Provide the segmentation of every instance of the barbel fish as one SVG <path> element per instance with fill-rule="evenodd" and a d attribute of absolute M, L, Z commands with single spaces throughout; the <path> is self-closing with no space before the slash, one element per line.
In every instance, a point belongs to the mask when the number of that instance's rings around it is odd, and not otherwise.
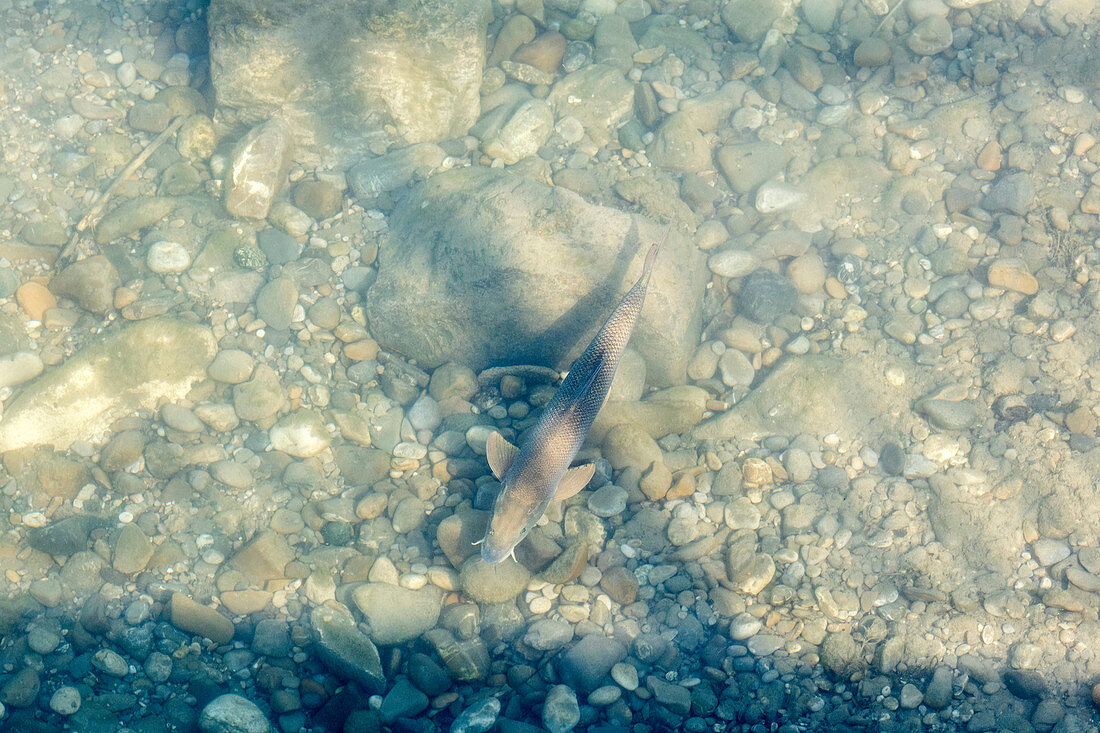
<path fill-rule="evenodd" d="M 494 475 L 503 485 L 495 501 L 486 534 L 480 542 L 482 558 L 488 563 L 497 563 L 514 554 L 514 549 L 543 515 L 552 499 L 566 499 L 584 489 L 594 473 L 593 463 L 570 467 L 607 395 L 618 364 L 644 302 L 654 260 L 671 231 L 671 224 L 661 240 L 648 251 L 641 276 L 619 303 L 581 355 L 571 366 L 562 384 L 548 403 L 520 447 L 511 444 L 498 432 L 491 433 L 486 445 L 487 459 Z"/>

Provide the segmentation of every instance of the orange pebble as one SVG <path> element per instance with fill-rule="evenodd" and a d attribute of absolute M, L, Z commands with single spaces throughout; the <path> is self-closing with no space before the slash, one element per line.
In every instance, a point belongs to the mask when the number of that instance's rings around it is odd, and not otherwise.
<path fill-rule="evenodd" d="M 55 297 L 42 283 L 35 281 L 29 281 L 19 286 L 16 292 L 16 299 L 18 303 L 32 320 L 41 321 L 46 311 L 57 306 L 57 301 Z"/>

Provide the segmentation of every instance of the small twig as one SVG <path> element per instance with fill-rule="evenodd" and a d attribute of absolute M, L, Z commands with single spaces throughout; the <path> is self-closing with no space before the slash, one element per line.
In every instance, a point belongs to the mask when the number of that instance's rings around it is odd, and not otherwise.
<path fill-rule="evenodd" d="M 184 119 L 182 115 L 177 117 L 132 160 L 97 198 L 84 216 L 76 226 L 74 233 L 57 257 L 54 264 L 59 270 L 71 256 L 81 234 L 93 224 L 102 213 L 108 200 L 121 185 L 126 180 L 147 161 L 150 156 L 170 137 L 178 130 Z"/>
<path fill-rule="evenodd" d="M 872 35 L 877 35 L 882 29 L 889 19 L 894 15 L 895 11 L 903 5 L 905 0 L 899 0 L 884 16 Z"/>

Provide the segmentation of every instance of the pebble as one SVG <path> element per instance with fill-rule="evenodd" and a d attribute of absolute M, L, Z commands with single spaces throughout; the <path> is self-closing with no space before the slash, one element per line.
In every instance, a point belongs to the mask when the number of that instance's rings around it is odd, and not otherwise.
<path fill-rule="evenodd" d="M 769 270 L 759 268 L 745 280 L 738 294 L 738 308 L 746 317 L 761 323 L 771 323 L 793 308 L 797 293 L 789 280 Z"/>
<path fill-rule="evenodd" d="M 592 513 L 599 517 L 606 518 L 622 514 L 626 510 L 628 494 L 627 490 L 609 483 L 594 492 L 587 500 L 587 506 Z"/>
<path fill-rule="evenodd" d="M 816 253 L 808 252 L 793 259 L 788 265 L 786 273 L 795 289 L 801 293 L 811 294 L 820 291 L 826 281 L 826 270 L 823 260 Z"/>
<path fill-rule="evenodd" d="M 1035 195 L 1035 187 L 1030 174 L 1025 172 L 1017 172 L 999 177 L 991 186 L 982 201 L 983 207 L 992 212 L 1009 212 L 1022 216 L 1030 211 Z"/>
<path fill-rule="evenodd" d="M 78 712 L 81 706 L 82 700 L 80 692 L 74 687 L 66 685 L 58 688 L 51 697 L 49 703 L 50 709 L 62 716 L 70 716 Z"/>
<path fill-rule="evenodd" d="M 496 564 L 486 563 L 478 554 L 463 563 L 460 570 L 459 582 L 463 592 L 470 598 L 479 603 L 501 603 L 512 600 L 525 589 L 530 578 L 530 572 L 521 565 L 509 559 Z"/>
<path fill-rule="evenodd" d="M 639 685 L 639 675 L 637 670 L 633 665 L 623 662 L 619 662 L 612 666 L 610 673 L 613 680 L 626 691 L 631 692 L 637 689 Z"/>
<path fill-rule="evenodd" d="M 442 591 L 430 585 L 414 591 L 395 585 L 374 582 L 361 585 L 352 591 L 351 599 L 364 616 L 371 629 L 371 638 L 376 644 L 388 646 L 407 642 L 418 637 L 437 623 L 442 605 Z"/>
<path fill-rule="evenodd" d="M 572 730 L 580 723 L 581 713 L 576 694 L 573 690 L 564 685 L 554 685 L 547 694 L 542 711 L 542 724 L 551 733 L 566 733 Z"/>
<path fill-rule="evenodd" d="M 114 308 L 114 292 L 121 284 L 121 279 L 113 264 L 104 255 L 96 255 L 73 263 L 57 274 L 50 282 L 50 288 L 55 294 L 69 298 L 75 301 L 84 309 L 96 314 L 106 314 Z"/>
<path fill-rule="evenodd" d="M 141 529 L 135 524 L 126 524 L 119 530 L 112 555 L 112 563 L 114 568 L 121 573 L 131 575 L 138 573 L 145 569 L 155 550 L 149 539 Z"/>
<path fill-rule="evenodd" d="M 916 686 L 910 683 L 905 683 L 899 693 L 899 703 L 902 708 L 907 709 L 912 709 L 917 707 L 924 701 L 924 695 Z"/>
<path fill-rule="evenodd" d="M 151 243 L 147 252 L 146 262 L 150 270 L 159 274 L 174 274 L 184 272 L 191 266 L 191 255 L 183 245 L 177 242 L 168 240 L 162 240 Z"/>
<path fill-rule="evenodd" d="M 885 40 L 872 36 L 859 43 L 854 52 L 853 61 L 857 67 L 876 67 L 886 65 L 891 59 L 891 48 Z"/>
<path fill-rule="evenodd" d="M 731 620 L 729 632 L 732 639 L 737 640 L 743 640 L 748 639 L 756 634 L 762 627 L 762 622 L 757 618 L 747 613 L 740 613 Z"/>
<path fill-rule="evenodd" d="M 945 17 L 937 14 L 924 17 L 912 30 L 907 40 L 908 48 L 918 55 L 934 55 L 948 49 L 952 45 L 953 35 L 951 25 Z"/>
<path fill-rule="evenodd" d="M 579 691 L 588 692 L 596 689 L 611 671 L 627 654 L 625 646 L 619 641 L 594 632 L 584 637 L 559 657 L 559 666 L 563 680 Z"/>
<path fill-rule="evenodd" d="M 599 582 L 600 588 L 614 600 L 624 606 L 633 603 L 637 596 L 640 585 L 635 575 L 623 566 L 616 566 L 605 570 Z"/>
<path fill-rule="evenodd" d="M 488 695 L 481 698 L 462 710 L 450 725 L 450 733 L 486 733 L 496 724 L 501 708 L 500 698 L 492 695 Z"/>
<path fill-rule="evenodd" d="M 1041 538 L 1032 543 L 1032 551 L 1037 562 L 1042 566 L 1050 566 L 1060 562 L 1070 556 L 1071 552 L 1069 546 L 1062 541 Z"/>
<path fill-rule="evenodd" d="M 202 710 L 198 720 L 199 728 L 204 733 L 269 733 L 271 727 L 266 717 L 257 705 L 244 697 L 234 694 L 223 694 L 208 702 Z"/>
<path fill-rule="evenodd" d="M 204 605 L 199 604 L 182 593 L 177 592 L 172 595 L 171 604 L 171 622 L 174 626 L 182 631 L 204 637 L 221 644 L 227 643 L 232 639 L 235 632 L 235 628 L 232 621 L 217 611 Z"/>
<path fill-rule="evenodd" d="M 383 723 L 390 724 L 402 718 L 415 718 L 429 707 L 429 697 L 406 679 L 399 679 L 390 690 L 383 699 L 379 710 Z"/>
<path fill-rule="evenodd" d="M 513 165 L 522 159 L 535 155 L 548 138 L 554 127 L 554 115 L 550 106 L 542 99 L 531 99 L 521 104 L 493 138 L 485 142 L 483 149 L 487 156 L 501 160 L 505 165 Z"/>
<path fill-rule="evenodd" d="M 562 648 L 572 640 L 574 634 L 572 626 L 564 620 L 549 618 L 539 618 L 531 623 L 523 637 L 523 642 L 535 650 L 546 651 Z"/>
<path fill-rule="evenodd" d="M 41 687 L 41 681 L 36 671 L 29 667 L 25 667 L 8 679 L 0 689 L 0 700 L 4 705 L 16 708 L 26 708 L 33 704 L 37 697 Z"/>
<path fill-rule="evenodd" d="M 28 281 L 19 286 L 16 291 L 16 300 L 20 306 L 31 320 L 41 321 L 45 312 L 57 306 L 56 299 L 46 286 L 37 281 Z"/>
<path fill-rule="evenodd" d="M 256 219 L 266 218 L 276 195 L 285 182 L 293 144 L 290 133 L 281 121 L 273 119 L 255 126 L 244 135 L 234 148 L 225 189 L 225 209 L 233 216 Z"/>
<path fill-rule="evenodd" d="M 282 408 L 286 400 L 279 378 L 273 369 L 264 363 L 256 367 L 250 379 L 237 385 L 233 393 L 233 406 L 238 417 L 243 420 L 263 421 L 272 417 Z"/>
<path fill-rule="evenodd" d="M 207 372 L 211 378 L 217 381 L 230 384 L 238 384 L 246 381 L 251 378 L 255 365 L 255 361 L 252 355 L 247 352 L 237 349 L 223 349 L 217 353 L 214 359 L 207 368 Z"/>
<path fill-rule="evenodd" d="M 279 277 L 269 282 L 261 288 L 256 297 L 256 314 L 272 328 L 278 330 L 287 330 L 291 323 L 298 300 L 298 289 L 294 281 L 286 277 Z"/>
<path fill-rule="evenodd" d="M 1015 258 L 1000 258 L 991 263 L 988 270 L 988 282 L 993 287 L 1001 288 L 1026 295 L 1035 295 L 1038 291 L 1038 283 L 1035 277 L 1031 275 L 1023 261 Z"/>
<path fill-rule="evenodd" d="M 44 365 L 39 355 L 33 352 L 21 351 L 0 356 L 0 387 L 11 387 L 29 381 L 39 375 L 44 369 Z"/>
<path fill-rule="evenodd" d="M 108 675 L 121 678 L 127 676 L 129 669 L 128 663 L 122 656 L 110 649 L 101 649 L 92 656 L 92 664 L 95 668 Z"/>
<path fill-rule="evenodd" d="M 936 668 L 928 685 L 925 690 L 923 702 L 931 709 L 938 710 L 945 708 L 950 702 L 952 694 L 952 685 L 953 677 L 951 669 L 941 666 Z"/>
<path fill-rule="evenodd" d="M 308 458 L 319 454 L 329 446 L 331 438 L 321 414 L 315 410 L 299 409 L 277 421 L 269 430 L 269 438 L 272 448 L 297 458 Z"/>

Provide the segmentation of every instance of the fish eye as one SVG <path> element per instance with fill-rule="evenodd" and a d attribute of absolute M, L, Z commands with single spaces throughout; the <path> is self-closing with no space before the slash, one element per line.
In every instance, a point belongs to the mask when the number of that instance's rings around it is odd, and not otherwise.
<path fill-rule="evenodd" d="M 487 534 L 490 536 L 494 535 L 494 530 L 491 528 L 490 527 Z"/>

